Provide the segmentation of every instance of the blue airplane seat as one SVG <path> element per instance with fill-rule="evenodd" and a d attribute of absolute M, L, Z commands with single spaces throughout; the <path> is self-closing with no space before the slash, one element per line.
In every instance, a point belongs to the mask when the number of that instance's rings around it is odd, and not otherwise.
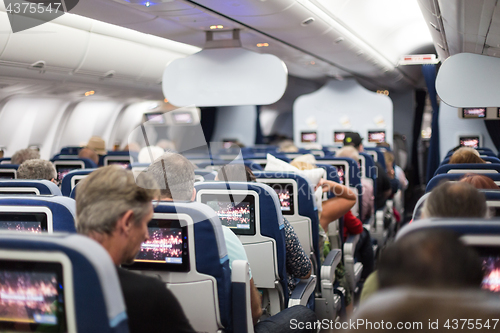
<path fill-rule="evenodd" d="M 486 163 L 487 164 L 480 163 L 476 164 L 448 164 L 440 166 L 435 172 L 434 176 L 441 174 L 448 173 L 480 173 L 480 174 L 487 173 L 500 173 L 500 164 Z"/>
<path fill-rule="evenodd" d="M 0 158 L 0 164 L 10 164 L 11 158 L 12 157 L 3 157 L 5 158 Z"/>
<path fill-rule="evenodd" d="M 69 147 L 65 147 L 61 148 L 59 155 L 78 155 L 81 149 L 85 148 L 84 147 L 76 146 L 67 146 Z"/>
<path fill-rule="evenodd" d="M 37 328 L 41 331 L 113 333 L 129 333 L 125 304 L 115 266 L 106 250 L 96 242 L 87 237 L 75 234 L 41 235 L 25 233 L 21 234 L 3 233 L 0 238 L 0 261 L 15 262 L 14 270 L 23 274 L 9 274 L 10 278 L 16 280 L 13 284 L 18 285 L 22 283 L 21 278 L 27 275 L 32 276 L 31 280 L 35 281 L 45 276 L 50 276 L 50 282 L 44 281 L 45 285 L 52 284 L 52 293 L 56 292 L 57 296 L 49 295 L 49 300 L 60 297 L 64 300 L 64 310 L 51 310 L 40 313 L 27 313 L 25 320 L 45 323 Z M 4 276 L 13 270 L 12 266 L 0 265 L 0 274 Z M 60 316 L 65 316 L 66 320 L 57 320 Z M 14 322 L 18 318 L 12 318 Z"/>
<path fill-rule="evenodd" d="M 435 175 L 428 183 L 426 187 L 426 193 L 431 191 L 442 182 L 447 180 L 452 181 L 459 181 L 464 175 L 464 173 L 445 173 L 443 174 Z M 488 177 L 492 179 L 495 183 L 500 184 L 500 173 L 488 173 L 484 174 L 482 173 L 480 174 Z"/>
<path fill-rule="evenodd" d="M 9 164 L 0 164 L 0 179 L 16 179 L 17 177 L 17 172 L 19 165 Z"/>
<path fill-rule="evenodd" d="M 20 194 L 43 195 L 52 195 L 61 196 L 62 194 L 58 186 L 52 182 L 47 180 L 29 180 L 14 179 L 10 180 L 0 180 L 0 194 Z"/>
<path fill-rule="evenodd" d="M 204 193 L 220 193 L 228 196 L 229 201 L 231 191 L 240 191 L 246 195 L 253 192 L 256 196 L 255 209 L 259 208 L 259 219 L 260 223 L 255 225 L 255 235 L 259 236 L 258 232 L 260 229 L 260 235 L 273 239 L 275 241 L 276 251 L 277 271 L 279 276 L 279 280 L 283 293 L 285 308 L 288 303 L 288 289 L 286 267 L 286 253 L 284 224 L 278 197 L 275 191 L 267 185 L 259 183 L 227 182 L 205 182 L 201 183 L 196 183 L 195 186 L 197 193 L 197 201 L 202 202 Z M 260 256 L 254 256 L 246 248 L 254 280 L 257 287 L 261 287 L 259 277 L 258 267 L 261 266 L 264 259 Z M 244 245 L 247 244 L 252 248 L 256 246 L 254 240 L 247 240 L 243 234 L 240 239 Z M 262 243 L 262 238 L 259 242 Z"/>
<path fill-rule="evenodd" d="M 63 196 L 69 197 L 73 188 L 74 187 L 75 187 L 78 182 L 79 181 L 84 178 L 91 173 L 97 169 L 76 169 L 78 170 L 73 170 L 66 174 L 63 179 L 61 185 L 61 191 Z"/>
<path fill-rule="evenodd" d="M 381 164 L 385 171 L 386 170 L 387 172 L 384 155 L 382 149 L 378 147 L 364 147 L 364 151 L 368 154 L 370 154 L 375 162 L 377 162 Z M 373 151 L 375 155 L 372 155 L 372 153 Z M 376 155 L 376 159 L 375 157 Z"/>
<path fill-rule="evenodd" d="M 109 151 L 108 150 L 107 155 L 100 156 L 100 165 L 101 163 L 101 156 L 102 158 L 102 164 L 103 166 L 115 163 L 121 163 L 125 164 L 130 165 L 130 163 L 133 163 L 138 161 L 138 153 L 136 152 L 122 151 Z"/>
<path fill-rule="evenodd" d="M 497 164 L 500 164 L 500 159 L 495 156 L 484 156 L 482 157 L 481 157 L 484 161 Z M 450 158 L 451 157 L 446 157 L 440 164 L 440 166 L 449 164 Z"/>
<path fill-rule="evenodd" d="M 97 168 L 97 166 L 94 161 L 91 160 L 86 158 L 77 158 L 79 157 L 71 158 L 61 158 L 57 157 L 52 159 L 51 162 L 53 162 L 55 166 L 60 165 L 67 165 L 64 163 L 60 163 L 63 162 L 69 162 L 66 164 L 76 164 L 73 162 L 79 161 L 83 162 L 83 168 L 81 169 L 88 168 Z"/>
<path fill-rule="evenodd" d="M 195 169 L 194 172 L 195 172 L 195 176 L 201 176 L 206 181 L 212 181 L 214 180 L 216 175 L 217 175 L 217 172 L 203 169 L 199 170 L 200 169 Z"/>

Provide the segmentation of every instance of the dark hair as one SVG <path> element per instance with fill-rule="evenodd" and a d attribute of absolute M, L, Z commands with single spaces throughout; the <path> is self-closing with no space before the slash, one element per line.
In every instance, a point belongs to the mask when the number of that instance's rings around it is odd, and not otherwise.
<path fill-rule="evenodd" d="M 388 246 L 381 255 L 378 267 L 378 273 L 380 288 L 386 288 L 400 286 L 422 287 L 429 288 L 444 288 L 479 287 L 482 281 L 482 264 L 476 252 L 462 243 L 453 231 L 442 229 L 429 229 L 416 231 L 401 238 L 395 243 Z"/>
<path fill-rule="evenodd" d="M 475 174 L 471 173 L 467 173 L 462 177 L 460 181 L 463 182 L 471 184 L 473 186 L 478 189 L 487 189 L 500 190 L 500 186 L 499 188 L 492 179 L 484 175 Z"/>
<path fill-rule="evenodd" d="M 247 166 L 240 164 L 228 164 L 219 169 L 217 176 L 218 180 L 223 181 L 251 182 L 255 182 L 256 178 L 251 169 Z"/>
<path fill-rule="evenodd" d="M 447 181 L 434 188 L 424 204 L 423 211 L 425 218 L 436 217 L 471 217 L 484 218 L 487 211 L 486 200 L 484 194 L 479 192 L 475 187 L 468 183 L 464 182 L 451 182 Z"/>

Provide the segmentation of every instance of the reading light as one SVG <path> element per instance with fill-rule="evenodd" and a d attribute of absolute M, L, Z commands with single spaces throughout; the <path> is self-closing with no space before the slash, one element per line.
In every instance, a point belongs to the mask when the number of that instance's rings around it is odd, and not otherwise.
<path fill-rule="evenodd" d="M 261 47 L 267 47 L 270 45 L 267 43 L 259 43 L 255 45 L 260 48 Z"/>
<path fill-rule="evenodd" d="M 164 101 L 166 103 L 168 103 L 168 99 L 165 98 Z"/>
<path fill-rule="evenodd" d="M 149 7 L 150 6 L 150 2 L 148 0 L 145 4 L 146 7 Z"/>
<path fill-rule="evenodd" d="M 212 30 L 218 29 L 222 29 L 224 28 L 223 25 L 211 25 L 210 28 Z"/>
<path fill-rule="evenodd" d="M 88 91 L 83 94 L 87 97 L 95 94 L 95 91 Z"/>

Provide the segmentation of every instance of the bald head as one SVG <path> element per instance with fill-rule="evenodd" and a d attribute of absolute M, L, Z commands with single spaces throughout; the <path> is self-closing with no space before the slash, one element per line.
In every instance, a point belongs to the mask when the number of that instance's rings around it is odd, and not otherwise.
<path fill-rule="evenodd" d="M 425 218 L 438 217 L 457 217 L 484 218 L 486 215 L 487 209 L 485 196 L 470 184 L 463 182 L 445 182 L 434 189 L 425 202 L 423 209 L 423 213 Z"/>

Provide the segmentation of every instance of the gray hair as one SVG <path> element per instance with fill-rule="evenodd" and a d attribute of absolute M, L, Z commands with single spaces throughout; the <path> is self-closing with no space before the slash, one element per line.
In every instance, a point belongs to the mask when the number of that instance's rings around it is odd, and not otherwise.
<path fill-rule="evenodd" d="M 30 179 L 35 180 L 39 179 L 50 180 L 57 178 L 57 173 L 55 168 L 53 164 L 49 161 L 41 159 L 31 159 L 22 163 L 19 167 L 17 173 L 17 179 Z"/>
<path fill-rule="evenodd" d="M 356 161 L 360 160 L 359 159 L 359 153 L 357 149 L 353 146 L 344 146 L 335 153 L 335 156 L 338 157 L 346 157 L 354 159 Z"/>
<path fill-rule="evenodd" d="M 147 175 L 142 176 L 139 184 L 136 184 L 132 172 L 115 165 L 104 167 L 93 172 L 87 177 L 79 183 L 76 189 L 76 205 L 77 213 L 76 228 L 79 233 L 87 235 L 91 233 L 106 234 L 110 234 L 114 231 L 118 219 L 129 210 L 133 211 L 134 217 L 137 224 L 150 212 L 152 200 L 158 197 L 159 192 L 152 178 Z"/>
<path fill-rule="evenodd" d="M 162 198 L 167 198 L 175 200 L 191 200 L 193 193 L 195 177 L 193 164 L 183 156 L 179 154 L 167 152 L 161 156 L 142 173 L 148 173 L 157 183 L 160 189 L 160 194 Z"/>
<path fill-rule="evenodd" d="M 21 164 L 25 161 L 33 159 L 40 159 L 40 155 L 38 151 L 36 150 L 27 148 L 27 149 L 18 150 L 11 158 L 11 163 L 14 164 L 20 165 Z"/>

